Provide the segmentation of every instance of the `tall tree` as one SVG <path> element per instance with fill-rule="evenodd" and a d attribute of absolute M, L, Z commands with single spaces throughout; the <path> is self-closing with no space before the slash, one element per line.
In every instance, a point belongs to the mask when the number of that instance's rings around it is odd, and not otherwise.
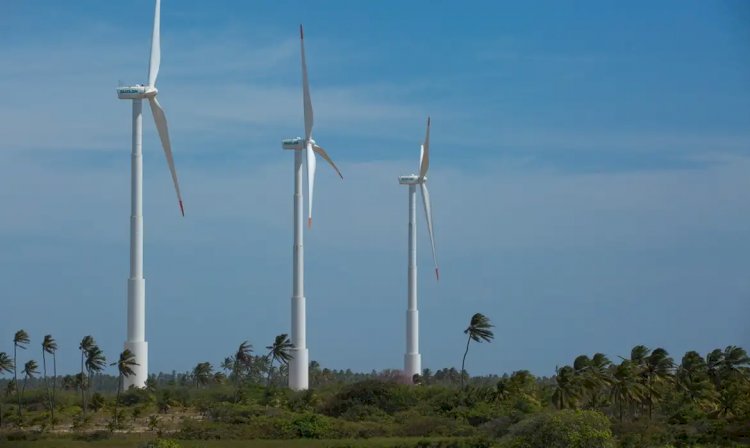
<path fill-rule="evenodd" d="M 19 395 L 19 391 L 17 387 L 18 382 L 17 373 L 17 369 L 18 365 L 17 360 L 17 349 L 20 348 L 25 350 L 30 341 L 29 335 L 24 331 L 26 330 L 21 329 L 16 332 L 14 336 L 14 359 L 13 357 L 14 381 L 16 387 L 17 405 L 18 403 L 17 414 L 20 421 L 21 415 L 21 396 Z"/>
<path fill-rule="evenodd" d="M 120 395 L 124 385 L 124 379 L 134 374 L 133 367 L 140 365 L 135 360 L 135 356 L 129 349 L 125 349 L 119 356 L 119 360 L 110 365 L 117 366 L 118 373 L 118 384 L 114 414 L 114 427 L 118 427 L 118 411 Z"/>
<path fill-rule="evenodd" d="M 464 384 L 465 366 L 466 357 L 468 353 L 470 342 L 473 340 L 480 344 L 482 341 L 491 342 L 494 338 L 494 334 L 490 329 L 494 327 L 491 323 L 488 317 L 480 313 L 475 313 L 470 320 L 470 324 L 464 331 L 468 336 L 465 352 L 462 359 L 461 380 L 461 387 L 463 388 Z"/>
<path fill-rule="evenodd" d="M 271 375 L 273 368 L 274 361 L 279 361 L 280 364 L 287 365 L 293 357 L 291 350 L 293 346 L 287 334 L 281 334 L 276 336 L 272 345 L 265 347 L 268 351 L 267 357 L 270 361 L 270 365 L 268 371 L 267 385 L 270 385 L 271 379 Z"/>
<path fill-rule="evenodd" d="M 87 412 L 86 392 L 87 386 L 85 370 L 85 360 L 88 352 L 92 347 L 96 345 L 94 338 L 90 335 L 86 335 L 81 341 L 79 345 L 79 349 L 81 353 L 81 357 L 80 380 L 79 384 L 81 393 L 83 415 L 83 419 L 85 420 Z"/>
<path fill-rule="evenodd" d="M 44 381 L 45 385 L 50 413 L 50 420 L 53 424 L 54 420 L 55 396 L 56 384 L 56 358 L 55 354 L 57 349 L 57 344 L 50 334 L 44 336 L 42 344 L 43 366 Z M 53 368 L 52 391 L 50 389 L 47 378 L 46 354 L 50 354 L 53 359 Z"/>

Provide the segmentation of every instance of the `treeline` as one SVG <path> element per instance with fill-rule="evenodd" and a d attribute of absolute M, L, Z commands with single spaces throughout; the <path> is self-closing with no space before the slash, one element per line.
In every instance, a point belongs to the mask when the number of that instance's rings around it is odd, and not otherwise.
<path fill-rule="evenodd" d="M 89 335 L 79 343 L 81 371 L 74 375 L 56 375 L 56 344 L 51 335 L 43 338 L 39 347 L 40 361 L 17 364 L 18 352 L 31 348 L 29 335 L 21 330 L 15 334 L 12 353 L 0 353 L 0 372 L 5 373 L 0 400 L 0 432 L 8 438 L 68 431 L 83 433 L 118 430 L 152 433 L 184 439 L 235 438 L 239 439 L 292 438 L 448 437 L 471 446 L 581 446 L 592 447 L 731 446 L 750 442 L 750 358 L 743 348 L 731 345 L 704 353 L 689 351 L 676 359 L 664 348 L 633 347 L 628 357 L 611 358 L 601 353 L 577 356 L 569 365 L 557 367 L 554 377 L 536 377 L 525 369 L 500 376 L 470 377 L 465 370 L 451 367 L 404 378 L 398 370 L 363 373 L 325 368 L 313 360 L 310 364 L 311 391 L 293 392 L 286 389 L 290 345 L 287 335 L 279 335 L 267 346 L 257 350 L 246 340 L 215 365 L 207 361 L 198 362 L 191 371 L 151 374 L 144 389 L 122 390 L 122 382 L 133 360 L 124 352 L 111 363 Z M 474 315 L 464 333 L 468 344 L 461 360 L 464 364 L 471 342 L 492 342 L 491 325 L 486 317 Z"/>

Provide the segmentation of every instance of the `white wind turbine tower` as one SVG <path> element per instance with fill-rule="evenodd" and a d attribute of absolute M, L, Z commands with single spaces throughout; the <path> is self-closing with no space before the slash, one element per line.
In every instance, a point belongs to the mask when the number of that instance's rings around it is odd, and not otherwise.
<path fill-rule="evenodd" d="M 435 268 L 436 279 L 439 280 L 439 271 L 435 248 L 432 220 L 431 205 L 429 194 L 426 183 L 426 177 L 429 167 L 430 118 L 428 116 L 426 135 L 421 150 L 419 175 L 399 176 L 399 184 L 409 185 L 409 221 L 408 252 L 408 303 L 406 319 L 406 352 L 404 358 L 404 374 L 410 381 L 415 374 L 421 374 L 421 356 L 419 352 L 419 322 L 417 304 L 417 260 L 416 237 L 416 185 L 420 186 Z"/>
<path fill-rule="evenodd" d="M 305 56 L 303 28 L 300 24 L 302 80 L 305 137 L 282 140 L 282 149 L 295 150 L 294 165 L 294 210 L 293 214 L 294 232 L 293 261 L 293 290 L 291 302 L 292 316 L 291 341 L 293 346 L 292 351 L 292 359 L 289 364 L 289 387 L 294 390 L 308 390 L 309 355 L 306 343 L 306 299 L 304 295 L 304 258 L 303 239 L 302 152 L 305 152 L 306 160 L 308 191 L 308 227 L 312 225 L 313 190 L 316 166 L 316 153 L 328 162 L 343 180 L 341 173 L 324 149 L 316 144 L 312 137 L 313 119 L 313 109 L 311 101 Z"/>
<path fill-rule="evenodd" d="M 128 282 L 127 340 L 124 347 L 132 351 L 138 364 L 134 369 L 135 374 L 125 378 L 124 388 L 131 386 L 144 387 L 148 374 L 148 347 L 145 337 L 145 281 L 143 275 L 143 232 L 142 197 L 142 99 L 148 99 L 171 174 L 182 214 L 184 217 L 184 210 L 173 159 L 165 114 L 156 98 L 157 94 L 156 81 L 160 65 L 160 0 L 156 0 L 150 60 L 147 85 L 137 85 L 117 88 L 118 99 L 132 100 L 132 143 L 131 166 L 131 208 L 130 231 L 130 276 Z"/>

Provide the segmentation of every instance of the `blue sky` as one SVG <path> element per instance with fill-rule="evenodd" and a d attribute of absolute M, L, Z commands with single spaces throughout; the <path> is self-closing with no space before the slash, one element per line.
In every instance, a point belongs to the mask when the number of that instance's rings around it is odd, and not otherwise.
<path fill-rule="evenodd" d="M 424 223 L 419 223 L 421 347 L 424 367 L 459 366 L 464 342 L 462 331 L 473 312 L 484 312 L 496 323 L 494 344 L 475 347 L 467 360 L 471 373 L 508 372 L 525 367 L 545 376 L 583 352 L 626 356 L 633 345 L 664 346 L 677 358 L 690 348 L 704 351 L 730 344 L 750 346 L 750 50 L 750 5 L 745 2 L 473 2 L 208 2 L 163 0 L 160 100 L 167 113 L 188 216 L 181 218 L 150 114 L 144 116 L 147 330 L 152 371 L 187 370 L 200 361 L 218 362 L 246 338 L 260 349 L 290 327 L 292 155 L 280 149 L 280 139 L 303 133 L 297 25 L 304 22 L 317 138 L 343 170 L 344 182 L 320 163 L 316 186 L 314 230 L 305 233 L 310 358 L 330 367 L 361 370 L 401 368 L 405 342 L 407 194 L 396 176 L 415 172 L 427 114 L 433 118 L 430 184 L 442 281 L 434 282 Z M 4 207 L 0 222 L 0 351 L 11 351 L 13 331 L 25 327 L 36 348 L 46 332 L 59 339 L 62 371 L 76 369 L 77 341 L 91 333 L 112 359 L 124 342 L 128 262 L 130 105 L 114 95 L 118 80 L 130 83 L 145 81 L 153 2 L 8 0 L 0 17 L 0 200 Z"/>

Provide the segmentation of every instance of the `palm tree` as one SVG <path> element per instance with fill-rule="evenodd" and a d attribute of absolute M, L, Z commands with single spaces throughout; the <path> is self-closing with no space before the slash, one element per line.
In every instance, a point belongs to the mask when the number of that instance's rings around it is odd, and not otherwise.
<path fill-rule="evenodd" d="M 17 376 L 17 349 L 20 348 L 25 350 L 30 341 L 29 335 L 22 329 L 16 332 L 14 336 L 14 356 L 13 360 L 14 378 L 14 382 L 17 386 L 18 381 Z M 21 417 L 21 398 L 18 392 L 18 388 L 16 386 L 16 393 L 18 406 L 17 410 L 19 421 Z"/>
<path fill-rule="evenodd" d="M 13 371 L 14 367 L 14 363 L 12 359 L 4 352 L 0 352 L 0 374 L 5 373 L 9 373 Z"/>
<path fill-rule="evenodd" d="M 563 409 L 567 407 L 575 407 L 575 403 L 578 398 L 580 398 L 580 392 L 574 368 L 570 366 L 564 366 L 564 367 L 556 369 L 555 388 L 552 398 L 558 409 Z"/>
<path fill-rule="evenodd" d="M 724 359 L 724 352 L 718 348 L 706 355 L 706 365 L 708 374 L 714 383 L 715 387 L 719 390 L 721 381 L 720 374 L 720 367 L 722 366 Z"/>
<path fill-rule="evenodd" d="M 232 356 L 228 356 L 230 357 L 225 357 L 224 361 L 222 362 L 220 366 L 226 373 L 226 374 L 230 374 L 233 370 L 234 366 L 234 357 Z"/>
<path fill-rule="evenodd" d="M 272 371 L 274 362 L 278 361 L 282 364 L 287 365 L 292 360 L 293 356 L 290 352 L 293 347 L 287 334 L 280 334 L 275 337 L 274 343 L 270 346 L 266 346 L 266 349 L 269 350 L 267 357 L 270 361 L 270 365 L 268 371 L 267 385 L 270 385 Z"/>
<path fill-rule="evenodd" d="M 27 380 L 34 377 L 39 374 L 38 368 L 38 364 L 34 360 L 30 360 L 25 363 L 23 371 L 24 375 L 24 380 L 21 391 L 22 395 L 25 391 Z"/>
<path fill-rule="evenodd" d="M 85 369 L 85 361 L 86 355 L 91 348 L 96 345 L 94 338 L 90 335 L 86 335 L 81 341 L 79 345 L 79 349 L 81 353 L 81 367 L 80 371 L 81 379 L 80 383 L 83 414 L 83 418 L 86 418 L 87 407 L 86 398 L 86 394 Z"/>
<path fill-rule="evenodd" d="M 49 334 L 44 337 L 42 344 L 43 365 L 44 381 L 47 394 L 50 412 L 50 419 L 52 423 L 54 420 L 54 404 L 56 384 L 56 360 L 55 353 L 57 349 L 56 341 Z M 51 354 L 53 358 L 53 379 L 52 392 L 51 394 L 47 378 L 46 354 Z"/>
<path fill-rule="evenodd" d="M 687 400 L 704 408 L 712 408 L 718 397 L 709 376 L 706 362 L 697 351 L 689 351 L 684 355 L 676 373 L 677 384 L 684 393 Z"/>
<path fill-rule="evenodd" d="M 240 345 L 234 356 L 234 360 L 232 368 L 239 394 L 239 389 L 242 382 L 243 372 L 248 370 L 252 362 L 252 345 L 247 341 L 243 341 Z"/>
<path fill-rule="evenodd" d="M 114 415 L 114 427 L 117 427 L 118 423 L 118 408 L 120 395 L 124 385 L 124 378 L 131 376 L 135 373 L 132 367 L 140 365 L 135 362 L 135 355 L 128 349 L 126 349 L 121 353 L 118 361 L 110 364 L 110 365 L 115 366 L 116 364 L 118 371 L 118 385 Z"/>
<path fill-rule="evenodd" d="M 464 331 L 468 336 L 465 352 L 463 356 L 461 374 L 461 387 L 463 388 L 465 369 L 465 361 L 471 340 L 481 343 L 482 341 L 491 342 L 494 338 L 494 334 L 490 329 L 494 327 L 490 322 L 489 318 L 480 313 L 477 313 L 472 316 L 469 327 L 467 327 Z"/>
<path fill-rule="evenodd" d="M 750 365 L 750 358 L 745 350 L 736 346 L 727 346 L 723 353 L 723 358 L 719 368 L 722 378 L 727 379 L 736 375 L 742 375 L 747 372 Z"/>
<path fill-rule="evenodd" d="M 85 367 L 88 375 L 86 383 L 86 388 L 87 394 L 90 394 L 90 389 L 93 382 L 93 376 L 103 371 L 106 366 L 106 358 L 102 350 L 96 345 L 92 345 L 86 353 Z M 85 402 L 88 403 L 88 398 Z"/>
<path fill-rule="evenodd" d="M 615 367 L 612 376 L 613 381 L 610 390 L 610 394 L 614 402 L 617 403 L 619 410 L 619 419 L 621 423 L 623 419 L 623 404 L 627 403 L 631 404 L 639 402 L 643 395 L 643 386 L 639 381 L 636 368 L 632 360 L 623 360 L 620 364 Z"/>
<path fill-rule="evenodd" d="M 649 348 L 643 345 L 636 345 L 631 351 L 630 361 L 637 367 L 643 366 L 645 362 L 651 351 Z"/>
<path fill-rule="evenodd" d="M 27 383 L 27 379 L 35 377 L 33 376 L 38 374 L 38 365 L 34 360 L 30 360 L 25 363 L 23 371 L 24 375 L 24 379 L 20 395 L 21 399 L 22 399 Z"/>
<path fill-rule="evenodd" d="M 212 377 L 213 368 L 209 362 L 202 362 L 197 364 L 193 370 L 193 375 L 196 384 L 196 388 L 198 388 L 202 385 L 206 385 Z"/>
<path fill-rule="evenodd" d="M 609 368 L 612 363 L 607 356 L 602 353 L 595 353 L 591 360 L 591 362 L 587 374 L 588 379 L 594 386 L 591 397 L 591 407 L 596 410 L 599 404 L 598 398 L 603 389 L 612 384 L 612 377 Z"/>
<path fill-rule="evenodd" d="M 646 378 L 646 384 L 648 396 L 649 421 L 651 419 L 654 400 L 660 398 L 660 394 L 656 388 L 657 384 L 671 378 L 673 374 L 674 362 L 665 349 L 661 348 L 657 348 L 649 355 L 645 358 L 642 375 Z"/>
<path fill-rule="evenodd" d="M 14 370 L 14 363 L 12 359 L 4 352 L 0 352 L 0 374 L 9 373 Z M 2 406 L 3 401 L 0 401 L 0 427 L 2 427 L 2 417 L 3 413 Z"/>

